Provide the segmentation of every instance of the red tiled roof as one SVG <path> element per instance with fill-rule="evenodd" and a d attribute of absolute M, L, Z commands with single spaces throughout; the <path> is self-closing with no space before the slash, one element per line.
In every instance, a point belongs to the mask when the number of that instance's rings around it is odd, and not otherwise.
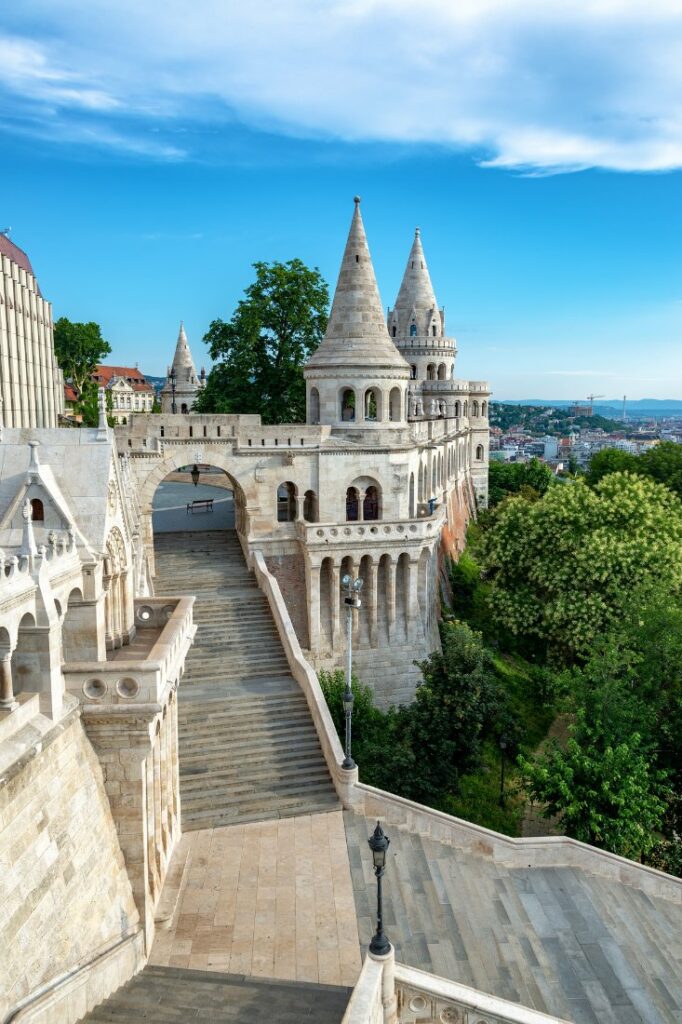
<path fill-rule="evenodd" d="M 71 384 L 66 383 L 64 387 L 65 401 L 68 402 L 73 402 L 77 401 L 77 395 L 75 390 Z"/>
<path fill-rule="evenodd" d="M 0 255 L 5 255 L 29 274 L 35 277 L 28 255 L 5 235 L 0 234 Z M 36 290 L 38 295 L 41 295 L 40 289 L 36 280 Z"/>
<path fill-rule="evenodd" d="M 141 392 L 149 392 L 154 390 L 152 386 L 147 382 L 143 374 L 136 368 L 117 366 L 112 366 L 101 364 L 96 367 L 92 377 L 101 387 L 107 387 L 111 381 L 113 377 L 119 377 L 124 379 L 132 386 L 134 391 Z"/>

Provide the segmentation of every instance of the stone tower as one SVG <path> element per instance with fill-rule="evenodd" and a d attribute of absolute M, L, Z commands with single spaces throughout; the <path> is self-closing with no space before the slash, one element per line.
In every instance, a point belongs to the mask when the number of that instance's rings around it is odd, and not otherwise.
<path fill-rule="evenodd" d="M 420 381 L 437 380 L 451 380 L 454 376 L 456 341 L 445 336 L 444 311 L 438 307 L 423 249 L 419 227 L 415 229 L 415 235 L 395 305 L 388 315 L 389 332 L 396 345 L 411 366 L 411 379 Z"/>
<path fill-rule="evenodd" d="M 161 401 L 162 413 L 177 413 L 186 414 L 192 411 L 192 407 L 199 393 L 205 385 L 206 374 L 203 367 L 198 376 L 188 342 L 183 322 L 181 321 L 173 362 L 167 373 L 166 382 L 161 391 Z"/>
<path fill-rule="evenodd" d="M 304 373 L 307 390 L 307 421 L 346 430 L 374 430 L 381 428 L 405 426 L 407 419 L 407 389 L 411 370 L 389 336 L 360 211 L 360 199 L 356 196 L 354 213 L 340 271 L 325 337 L 306 365 Z"/>

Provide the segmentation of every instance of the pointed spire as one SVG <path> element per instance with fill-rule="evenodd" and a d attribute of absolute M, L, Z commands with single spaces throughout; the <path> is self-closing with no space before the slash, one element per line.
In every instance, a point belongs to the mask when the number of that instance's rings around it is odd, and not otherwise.
<path fill-rule="evenodd" d="M 360 209 L 360 197 L 356 196 L 354 213 L 342 261 L 330 316 L 324 339 L 307 364 L 308 367 L 337 366 L 341 367 L 361 365 L 394 367 L 401 370 L 409 368 L 389 337 Z"/>
<path fill-rule="evenodd" d="M 417 227 L 399 292 L 392 313 L 397 317 L 399 333 L 408 333 L 413 316 L 417 316 L 418 334 L 429 333 L 430 318 L 439 309 L 430 277 L 423 249 L 419 227 Z"/>
<path fill-rule="evenodd" d="M 193 380 L 197 375 L 184 326 L 184 321 L 181 321 L 176 346 L 175 353 L 172 365 L 176 373 L 178 381 Z"/>

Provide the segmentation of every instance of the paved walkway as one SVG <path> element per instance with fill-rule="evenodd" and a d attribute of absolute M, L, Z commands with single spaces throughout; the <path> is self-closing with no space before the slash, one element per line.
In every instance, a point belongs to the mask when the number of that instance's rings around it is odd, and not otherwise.
<path fill-rule="evenodd" d="M 346 986 L 354 985 L 362 965 L 342 811 L 192 832 L 185 837 L 191 848 L 189 875 L 171 931 L 158 931 L 149 962 L 155 965 Z"/>
<path fill-rule="evenodd" d="M 619 883 L 568 868 L 508 870 L 487 859 L 387 826 L 390 844 L 385 882 L 385 927 L 399 961 L 580 1024 L 679 1024 L 682 1020 L 682 908 Z M 360 937 L 364 948 L 375 928 L 375 884 L 366 840 L 376 822 L 344 812 Z"/>

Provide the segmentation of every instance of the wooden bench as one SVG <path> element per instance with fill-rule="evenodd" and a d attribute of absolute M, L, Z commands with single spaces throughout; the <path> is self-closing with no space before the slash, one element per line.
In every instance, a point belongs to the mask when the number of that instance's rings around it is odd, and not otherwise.
<path fill-rule="evenodd" d="M 197 511 L 200 512 L 213 512 L 213 505 L 214 499 L 198 499 L 187 503 L 187 514 L 192 514 Z"/>

